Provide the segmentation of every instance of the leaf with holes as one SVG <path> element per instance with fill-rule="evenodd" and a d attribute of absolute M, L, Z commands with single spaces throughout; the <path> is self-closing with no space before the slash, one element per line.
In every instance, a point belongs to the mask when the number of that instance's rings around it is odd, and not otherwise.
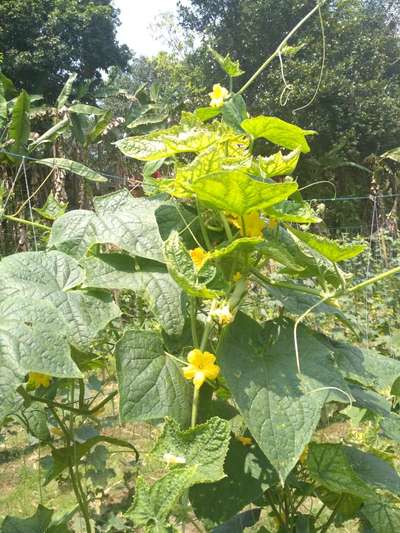
<path fill-rule="evenodd" d="M 295 356 L 293 323 L 287 320 L 267 322 L 263 327 L 248 317 L 239 313 L 234 323 L 227 327 L 218 355 L 218 361 L 230 390 L 251 433 L 283 481 L 295 465 L 305 447 L 308 443 L 319 421 L 321 408 L 330 396 L 329 387 L 337 387 L 346 392 L 347 387 L 340 373 L 336 370 L 328 349 L 316 339 L 306 327 L 299 327 L 297 334 L 302 375 L 298 375 Z M 341 399 L 347 398 L 340 392 Z"/>
<path fill-rule="evenodd" d="M 192 484 L 217 481 L 221 479 L 225 476 L 223 467 L 229 444 L 230 438 L 230 429 L 228 421 L 215 417 L 210 419 L 205 424 L 200 424 L 193 428 L 182 431 L 177 423 L 173 419 L 168 418 L 165 424 L 163 432 L 159 438 L 153 450 L 152 454 L 162 461 L 165 454 L 170 454 L 184 458 L 186 466 L 194 466 L 196 469 Z"/>

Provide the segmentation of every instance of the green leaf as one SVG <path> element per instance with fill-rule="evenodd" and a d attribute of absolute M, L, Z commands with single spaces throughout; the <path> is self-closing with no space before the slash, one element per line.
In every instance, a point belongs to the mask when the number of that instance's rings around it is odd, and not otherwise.
<path fill-rule="evenodd" d="M 71 358 L 70 351 L 64 330 L 49 329 L 49 326 L 38 321 L 24 323 L 20 321 L 5 319 L 1 318 L 0 324 L 0 421 L 13 412 L 20 406 L 20 398 L 15 389 L 25 381 L 26 375 L 30 372 L 42 373 L 61 378 L 81 378 L 81 373 Z"/>
<path fill-rule="evenodd" d="M 196 179 L 191 186 L 192 191 L 196 194 L 199 199 L 209 205 L 218 209 L 242 216 L 253 211 L 261 210 L 281 202 L 286 199 L 298 189 L 297 183 L 265 183 L 252 178 L 244 172 L 234 170 L 217 172 Z"/>
<path fill-rule="evenodd" d="M 35 141 L 30 143 L 28 148 L 31 153 L 41 144 L 45 142 L 55 141 L 61 134 L 63 134 L 68 126 L 69 119 L 66 117 L 61 120 L 45 132 Z"/>
<path fill-rule="evenodd" d="M 127 125 L 128 128 L 133 129 L 145 125 L 150 125 L 163 123 L 168 117 L 169 113 L 165 111 L 152 111 L 154 112 L 145 113 L 141 115 Z"/>
<path fill-rule="evenodd" d="M 245 71 L 241 70 L 240 67 L 239 61 L 235 61 L 230 58 L 229 53 L 224 57 L 215 50 L 209 46 L 209 50 L 214 58 L 225 73 L 230 77 L 237 77 L 242 75 Z"/>
<path fill-rule="evenodd" d="M 230 432 L 229 423 L 225 420 L 216 417 L 209 419 L 205 424 L 200 424 L 193 428 L 181 431 L 178 423 L 169 417 L 166 421 L 163 431 L 151 453 L 163 462 L 165 454 L 170 454 L 184 458 L 186 466 L 196 467 L 192 484 L 199 483 L 207 483 L 217 481 L 221 479 L 225 476 L 223 467 L 229 444 L 230 438 Z"/>
<path fill-rule="evenodd" d="M 209 259 L 217 259 L 228 256 L 232 255 L 233 253 L 250 252 L 254 251 L 260 244 L 264 243 L 264 239 L 255 237 L 243 237 L 234 240 L 226 246 L 216 248 L 209 253 Z"/>
<path fill-rule="evenodd" d="M 61 217 L 65 212 L 68 204 L 61 203 L 56 200 L 52 192 L 50 192 L 47 198 L 45 203 L 42 208 L 33 208 L 41 216 L 47 220 L 53 221 Z"/>
<path fill-rule="evenodd" d="M 107 182 L 107 178 L 106 178 L 99 173 L 93 170 L 78 162 L 62 158 L 50 158 L 44 159 L 36 160 L 36 163 L 47 166 L 52 168 L 56 167 L 64 170 L 78 175 L 90 181 L 99 182 Z"/>
<path fill-rule="evenodd" d="M 367 501 L 375 500 L 377 489 L 390 491 L 395 494 L 400 494 L 400 477 L 390 464 L 374 455 L 362 451 L 356 448 L 339 444 L 324 444 L 310 443 L 307 461 L 311 476 L 323 486 L 330 490 L 339 494 L 346 493 Z"/>
<path fill-rule="evenodd" d="M 133 255 L 162 262 L 164 261 L 162 251 L 163 244 L 160 235 L 155 213 L 161 204 L 159 200 L 146 198 L 135 198 L 126 190 L 122 190 L 115 193 L 95 198 L 94 205 L 96 213 L 84 210 L 75 210 L 67 213 L 53 224 L 48 246 L 62 251 L 78 259 L 85 255 L 89 247 L 96 243 L 112 244 Z"/>
<path fill-rule="evenodd" d="M 115 144 L 124 154 L 135 159 L 146 161 L 158 160 L 162 158 L 166 158 L 180 153 L 191 152 L 195 153 L 203 151 L 215 143 L 227 142 L 232 136 L 232 132 L 223 132 L 216 129 L 207 128 L 205 125 L 202 127 L 193 127 L 183 124 L 163 130 L 154 132 L 143 136 L 129 137 L 122 139 Z"/>
<path fill-rule="evenodd" d="M 279 204 L 278 204 L 273 207 L 267 208 L 264 212 L 268 217 L 274 219 L 285 222 L 289 222 L 301 224 L 321 223 L 321 219 L 316 215 L 307 202 L 285 201 Z"/>
<path fill-rule="evenodd" d="M 284 287 L 276 287 L 272 286 L 264 286 L 274 299 L 279 300 L 289 313 L 300 315 L 309 309 L 322 299 L 321 297 Z M 325 314 L 337 316 L 338 318 L 345 319 L 345 316 L 341 310 L 334 306 L 327 303 L 322 303 L 313 309 L 313 314 Z"/>
<path fill-rule="evenodd" d="M 99 333 L 109 322 L 120 314 L 118 307 L 113 303 L 111 295 L 98 291 L 83 291 L 76 288 L 83 282 L 83 271 L 74 259 L 58 251 L 49 252 L 25 252 L 6 257 L 0 263 L 0 304 L 2 311 L 2 315 L 12 320 L 32 321 L 36 307 L 46 305 L 49 309 L 42 319 L 44 327 L 49 331 L 49 335 L 62 329 L 69 342 L 79 349 L 85 350 Z M 47 369 L 43 368 L 37 372 L 45 373 Z"/>
<path fill-rule="evenodd" d="M 235 94 L 230 99 L 225 102 L 222 111 L 223 120 L 231 127 L 236 131 L 240 133 L 243 133 L 241 126 L 242 121 L 248 116 L 245 101 L 241 95 Z"/>
<path fill-rule="evenodd" d="M 48 528 L 51 523 L 51 521 L 54 511 L 47 508 L 39 504 L 39 505 L 33 516 L 27 519 L 7 516 L 2 524 L 1 533 L 44 533 L 48 532 Z"/>
<path fill-rule="evenodd" d="M 166 416 L 171 416 L 181 423 L 186 424 L 190 418 L 191 398 L 191 386 L 184 378 L 180 368 L 172 358 L 165 354 L 161 336 L 155 332 L 149 331 L 132 330 L 126 332 L 117 344 L 115 352 L 117 363 L 117 371 L 120 394 L 120 409 L 121 417 L 124 421 L 161 419 Z"/>
<path fill-rule="evenodd" d="M 400 442 L 400 416 L 394 413 L 388 413 L 382 419 L 380 423 L 380 428 L 382 429 L 384 436 L 397 442 Z"/>
<path fill-rule="evenodd" d="M 29 138 L 30 130 L 29 110 L 30 108 L 30 96 L 23 90 L 22 90 L 15 103 L 12 113 L 11 123 L 9 129 L 9 138 L 13 140 L 13 144 L 11 146 L 11 151 L 20 154 L 25 150 Z"/>
<path fill-rule="evenodd" d="M 164 476 L 156 481 L 151 487 L 148 482 L 140 476 L 137 480 L 135 490 L 135 498 L 132 507 L 128 510 L 126 514 L 134 523 L 135 529 L 142 526 L 151 526 L 146 531 L 157 533 L 167 533 L 167 520 L 171 512 L 182 496 L 192 484 L 196 470 L 196 466 L 173 469 Z"/>
<path fill-rule="evenodd" d="M 300 150 L 295 150 L 284 156 L 281 151 L 278 152 L 268 157 L 258 156 L 257 161 L 259 167 L 263 178 L 271 178 L 277 176 L 285 176 L 292 175 L 296 168 L 300 155 Z"/>
<path fill-rule="evenodd" d="M 51 437 L 50 434 L 47 423 L 47 418 L 44 405 L 38 402 L 33 402 L 29 407 L 23 410 L 23 415 L 28 425 L 28 432 L 40 441 L 43 442 L 49 441 Z"/>
<path fill-rule="evenodd" d="M 171 276 L 184 291 L 191 296 L 211 299 L 220 296 L 222 292 L 207 288 L 205 284 L 198 281 L 198 276 L 192 260 L 177 232 L 172 232 L 168 239 L 164 242 L 164 253 L 166 265 Z"/>
<path fill-rule="evenodd" d="M 400 510 L 397 501 L 391 501 L 388 499 L 382 497 L 377 500 L 379 501 L 367 502 L 363 507 L 361 513 L 370 523 L 374 529 L 374 532 L 379 533 L 398 533 L 400 530 Z"/>
<path fill-rule="evenodd" d="M 360 254 L 366 249 L 366 245 L 362 244 L 340 244 L 337 242 L 322 236 L 314 234 L 309 232 L 297 230 L 295 228 L 289 227 L 290 232 L 312 249 L 316 251 L 329 260 L 336 263 L 350 259 Z"/>
<path fill-rule="evenodd" d="M 110 123 L 113 115 L 111 111 L 107 111 L 100 115 L 92 129 L 87 133 L 85 140 L 85 147 L 95 142 L 98 138 L 104 131 Z"/>
<path fill-rule="evenodd" d="M 234 323 L 227 327 L 220 347 L 218 361 L 222 369 L 222 373 L 248 427 L 258 444 L 278 473 L 282 483 L 296 463 L 304 448 L 308 443 L 319 421 L 321 408 L 330 395 L 328 388 L 333 386 L 346 391 L 346 384 L 335 368 L 328 349 L 314 338 L 307 328 L 299 326 L 297 334 L 302 374 L 298 376 L 295 356 L 293 324 L 289 321 L 268 322 L 263 326 L 239 312 Z"/>
<path fill-rule="evenodd" d="M 0 93 L 0 128 L 4 127 L 7 121 L 8 117 L 8 113 L 7 102 L 5 98 Z"/>
<path fill-rule="evenodd" d="M 72 87 L 77 77 L 77 73 L 72 73 L 69 77 L 62 89 L 57 99 L 56 104 L 57 109 L 60 109 L 67 103 L 72 91 Z"/>
<path fill-rule="evenodd" d="M 15 97 L 18 93 L 18 92 L 12 80 L 10 79 L 6 76 L 0 70 L 0 93 L 7 99 Z"/>
<path fill-rule="evenodd" d="M 245 530 L 245 528 L 250 528 L 256 524 L 259 520 L 261 512 L 261 508 L 252 508 L 239 514 L 235 516 L 225 523 L 213 529 L 213 533 L 243 533 Z"/>
<path fill-rule="evenodd" d="M 194 115 L 202 122 L 206 122 L 208 120 L 217 116 L 222 112 L 222 108 L 208 107 L 199 107 L 194 111 Z"/>
<path fill-rule="evenodd" d="M 311 150 L 306 139 L 306 135 L 313 135 L 317 133 L 312 130 L 304 130 L 297 126 L 286 122 L 276 117 L 264 116 L 256 116 L 258 117 L 245 119 L 240 126 L 250 135 L 255 138 L 263 138 L 275 144 L 291 150 L 299 150 L 303 153 L 307 153 Z"/>
<path fill-rule="evenodd" d="M 265 490 L 279 482 L 274 470 L 257 445 L 245 446 L 236 439 L 232 437 L 224 466 L 226 477 L 213 483 L 205 483 L 196 485 L 190 489 L 189 498 L 198 519 L 210 521 L 214 524 L 220 524 L 230 519 L 247 505 L 262 497 Z"/>
<path fill-rule="evenodd" d="M 79 104 L 74 104 L 69 107 L 69 112 L 80 114 L 89 115 L 102 115 L 104 114 L 104 110 L 99 108 L 98 107 L 85 104 L 77 103 Z"/>
<path fill-rule="evenodd" d="M 381 155 L 382 158 L 387 158 L 397 162 L 400 162 L 400 147 L 399 147 L 388 151 Z"/>
<path fill-rule="evenodd" d="M 156 262 L 144 261 L 140 262 L 140 270 L 136 270 L 134 260 L 129 256 L 121 254 L 104 254 L 96 257 L 88 257 L 81 263 L 85 271 L 85 280 L 83 287 L 111 289 L 128 289 L 142 294 L 147 301 L 150 309 L 155 315 L 163 329 L 170 335 L 178 335 L 182 332 L 185 320 L 184 314 L 185 308 L 185 299 L 182 291 L 168 273 L 165 267 Z"/>
<path fill-rule="evenodd" d="M 328 342 L 340 370 L 347 379 L 358 382 L 365 386 L 382 390 L 390 388 L 398 376 L 400 376 L 400 361 L 380 354 L 375 350 L 363 348 L 340 341 L 334 341 L 329 338 Z"/>

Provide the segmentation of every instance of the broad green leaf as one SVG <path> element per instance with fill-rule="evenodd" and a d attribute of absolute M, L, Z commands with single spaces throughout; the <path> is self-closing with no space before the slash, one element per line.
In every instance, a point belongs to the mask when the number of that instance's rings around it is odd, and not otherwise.
<path fill-rule="evenodd" d="M 15 103 L 12 113 L 11 123 L 9 129 L 9 138 L 13 140 L 10 151 L 20 154 L 24 151 L 29 138 L 30 130 L 29 110 L 30 108 L 30 96 L 23 90 L 22 90 Z"/>
<path fill-rule="evenodd" d="M 209 50 L 214 58 L 217 62 L 223 71 L 230 77 L 237 77 L 242 75 L 245 71 L 241 70 L 240 67 L 239 61 L 235 61 L 231 59 L 229 53 L 225 57 L 221 55 L 215 50 L 209 46 Z"/>
<path fill-rule="evenodd" d="M 24 409 L 22 414 L 27 423 L 28 427 L 28 432 L 40 441 L 45 442 L 50 440 L 50 433 L 48 427 L 47 420 L 47 416 L 45 410 L 45 406 L 38 402 L 33 402 L 28 408 Z"/>
<path fill-rule="evenodd" d="M 2 524 L 1 533 L 47 533 L 48 531 L 54 511 L 46 508 L 40 504 L 32 517 L 24 519 L 24 518 L 13 517 L 7 516 Z"/>
<path fill-rule="evenodd" d="M 163 329 L 170 335 L 177 335 L 181 333 L 184 325 L 184 311 L 185 299 L 182 291 L 171 277 L 165 267 L 156 262 L 144 261 L 140 262 L 140 270 L 136 270 L 134 260 L 129 256 L 121 254 L 105 254 L 96 257 L 92 256 L 85 259 L 82 264 L 85 271 L 84 287 L 93 288 L 116 289 L 128 289 L 142 294 L 147 301 L 150 309 L 155 315 Z"/>
<path fill-rule="evenodd" d="M 242 121 L 248 116 L 245 102 L 241 95 L 236 94 L 224 103 L 222 110 L 223 121 L 239 133 L 243 133 L 241 126 Z"/>
<path fill-rule="evenodd" d="M 74 442 L 72 446 L 60 448 L 53 448 L 51 457 L 47 457 L 43 459 L 43 465 L 46 472 L 44 483 L 44 485 L 48 485 L 51 481 L 55 479 L 68 468 L 71 459 L 78 462 L 92 450 L 96 446 L 101 443 L 107 443 L 117 447 L 127 448 L 135 454 L 136 460 L 138 459 L 136 448 L 127 441 L 105 435 L 97 435 L 87 439 L 83 442 Z"/>
<path fill-rule="evenodd" d="M 126 156 L 145 161 L 150 161 L 170 157 L 176 154 L 188 152 L 196 153 L 200 152 L 217 143 L 227 142 L 232 136 L 232 132 L 204 127 L 192 127 L 182 124 L 167 129 L 155 132 L 143 136 L 129 137 L 122 139 L 115 144 Z"/>
<path fill-rule="evenodd" d="M 79 104 L 74 104 L 70 106 L 69 107 L 69 112 L 80 114 L 89 115 L 102 115 L 104 114 L 104 110 L 99 108 L 95 106 L 85 104 L 77 103 Z"/>
<path fill-rule="evenodd" d="M 184 379 L 181 370 L 174 360 L 165 353 L 161 337 L 158 333 L 150 331 L 131 330 L 126 332 L 116 346 L 117 371 L 120 395 L 120 409 L 121 417 L 124 421 L 145 420 L 157 420 L 167 416 L 173 417 L 182 424 L 187 424 L 190 414 L 192 392 L 190 384 Z"/>
<path fill-rule="evenodd" d="M 340 341 L 334 341 L 330 339 L 327 341 L 333 353 L 339 369 L 347 379 L 358 382 L 365 386 L 375 388 L 379 390 L 389 389 L 400 374 L 400 361 L 390 357 L 382 355 L 375 350 L 363 348 Z"/>
<path fill-rule="evenodd" d="M 219 115 L 222 111 L 221 108 L 209 107 L 199 107 L 194 111 L 194 115 L 202 122 L 204 122 Z"/>
<path fill-rule="evenodd" d="M 112 244 L 132 255 L 163 262 L 162 243 L 156 218 L 155 213 L 161 204 L 158 200 L 145 198 L 133 198 L 126 189 L 104 196 L 95 198 L 94 203 L 96 213 L 84 210 L 70 211 L 56 221 L 53 225 L 48 246 L 62 251 L 78 259 L 85 255 L 89 247 L 97 243 Z"/>
<path fill-rule="evenodd" d="M 77 77 L 77 73 L 72 73 L 69 77 L 62 89 L 57 99 L 56 105 L 57 109 L 61 109 L 68 101 L 72 91 L 72 87 Z"/>
<path fill-rule="evenodd" d="M 381 395 L 372 390 L 362 388 L 355 384 L 349 383 L 349 389 L 353 398 L 353 403 L 355 407 L 367 409 L 373 413 L 375 413 L 381 416 L 390 416 L 391 407 L 390 403 Z"/>
<path fill-rule="evenodd" d="M 25 381 L 26 375 L 30 372 L 42 373 L 61 378 L 81 378 L 81 373 L 71 358 L 69 345 L 66 338 L 65 331 L 56 329 L 49 329 L 48 325 L 37 321 L 24 323 L 20 321 L 5 319 L 0 320 L 0 422 L 8 415 L 13 413 L 20 404 L 20 398 L 15 389 Z"/>
<path fill-rule="evenodd" d="M 300 155 L 300 150 L 295 150 L 284 156 L 281 151 L 278 152 L 268 157 L 258 156 L 256 161 L 258 164 L 263 178 L 271 178 L 277 176 L 285 176 L 292 175 L 297 165 Z"/>
<path fill-rule="evenodd" d="M 242 216 L 253 211 L 262 210 L 285 200 L 298 189 L 297 183 L 266 183 L 254 179 L 244 172 L 235 171 L 226 171 L 216 172 L 197 179 L 192 183 L 191 188 L 200 200 L 211 206 L 221 210 Z"/>
<path fill-rule="evenodd" d="M 6 76 L 5 75 L 5 74 L 0 71 L 0 93 L 7 99 L 15 97 L 18 93 L 18 92 L 12 80 Z"/>
<path fill-rule="evenodd" d="M 385 158 L 392 159 L 393 161 L 400 162 L 400 147 L 399 147 L 388 151 L 381 155 L 383 156 L 380 157 Z"/>
<path fill-rule="evenodd" d="M 282 247 L 286 248 L 287 252 L 295 258 L 296 264 L 304 268 L 295 270 L 289 267 L 282 272 L 288 273 L 293 277 L 304 278 L 314 278 L 325 288 L 327 283 L 335 287 L 340 286 L 342 282 L 341 277 L 345 277 L 345 273 L 341 272 L 341 276 L 337 273 L 340 272 L 339 266 L 335 269 L 331 262 L 317 252 L 310 248 L 304 243 L 293 235 L 280 224 L 277 231 L 263 230 L 268 242 L 277 242 Z"/>
<path fill-rule="evenodd" d="M 310 149 L 305 136 L 317 134 L 312 130 L 304 130 L 297 126 L 286 122 L 276 117 L 264 116 L 256 116 L 258 117 L 245 119 L 240 126 L 250 135 L 255 138 L 263 138 L 275 144 L 291 150 L 299 150 L 304 153 L 308 153 Z"/>
<path fill-rule="evenodd" d="M 112 111 L 107 111 L 100 115 L 92 128 L 87 134 L 85 140 L 85 147 L 95 142 L 98 138 L 104 131 L 107 127 L 111 121 L 113 116 Z"/>
<path fill-rule="evenodd" d="M 50 192 L 43 207 L 39 208 L 33 208 L 37 213 L 45 219 L 53 221 L 65 214 L 66 209 L 68 204 L 61 203 L 56 200 L 52 192 Z"/>
<path fill-rule="evenodd" d="M 270 218 L 285 222 L 289 222 L 303 224 L 319 223 L 321 220 L 315 213 L 307 202 L 284 201 L 280 204 L 267 208 L 263 213 Z"/>
<path fill-rule="evenodd" d="M 261 508 L 252 508 L 236 515 L 228 521 L 221 525 L 213 529 L 213 533 L 242 533 L 248 528 L 252 528 L 259 520 L 261 512 Z M 258 530 L 258 533 L 261 531 L 263 530 Z"/>
<path fill-rule="evenodd" d="M 229 444 L 230 438 L 230 432 L 229 423 L 225 420 L 215 417 L 210 419 L 206 422 L 195 427 L 182 431 L 179 426 L 173 419 L 169 418 L 166 421 L 163 432 L 159 438 L 152 452 L 159 460 L 163 461 L 165 454 L 171 454 L 185 459 L 185 466 L 192 466 L 196 468 L 192 484 L 199 483 L 206 483 L 218 481 L 225 476 L 223 467 Z"/>
<path fill-rule="evenodd" d="M 400 530 L 400 508 L 397 501 L 392 501 L 386 498 L 381 497 L 376 501 L 367 502 L 362 508 L 361 514 L 369 521 L 376 533 L 398 533 Z"/>
<path fill-rule="evenodd" d="M 400 478 L 391 465 L 374 455 L 361 451 L 356 448 L 339 444 L 324 444 L 310 443 L 307 461 L 311 476 L 320 484 L 330 490 L 339 494 L 346 493 L 367 501 L 372 501 L 376 499 L 376 489 L 387 490 L 397 495 L 400 491 Z"/>
<path fill-rule="evenodd" d="M 155 112 L 151 112 L 143 114 L 138 117 L 127 125 L 128 128 L 133 129 L 145 125 L 150 125 L 163 123 L 168 117 L 168 112 L 157 111 Z"/>
<path fill-rule="evenodd" d="M 30 153 L 42 143 L 52 141 L 54 142 L 61 134 L 63 134 L 68 126 L 69 119 L 66 117 L 61 120 L 56 124 L 50 128 L 45 132 L 35 141 L 30 143 L 28 148 Z"/>
<path fill-rule="evenodd" d="M 394 413 L 388 413 L 382 419 L 380 423 L 380 428 L 382 429 L 384 436 L 395 441 L 400 443 L 400 416 Z"/>
<path fill-rule="evenodd" d="M 191 296 L 211 299 L 219 296 L 223 293 L 219 291 L 207 288 L 206 284 L 199 281 L 197 273 L 193 262 L 177 232 L 172 232 L 170 236 L 164 243 L 164 254 L 166 265 L 171 276 L 184 291 Z"/>
<path fill-rule="evenodd" d="M 301 315 L 321 300 L 323 298 L 299 291 L 296 291 L 291 288 L 269 286 L 264 286 L 274 299 L 279 300 L 288 312 L 297 315 Z M 324 302 L 313 309 L 313 314 L 324 314 L 333 315 L 345 320 L 345 316 L 341 310 L 334 306 Z"/>
<path fill-rule="evenodd" d="M 107 182 L 107 178 L 106 178 L 99 173 L 93 170 L 78 162 L 62 158 L 50 158 L 44 159 L 36 160 L 36 163 L 47 166 L 53 168 L 60 168 L 64 170 L 78 175 L 90 181 L 99 182 Z"/>
<path fill-rule="evenodd" d="M 234 253 L 251 252 L 257 249 L 258 245 L 264 244 L 264 239 L 255 237 L 243 237 L 234 240 L 226 246 L 220 247 L 215 249 L 211 251 L 208 257 L 210 260 L 217 259 L 228 256 Z"/>
<path fill-rule="evenodd" d="M 141 477 L 137 479 L 135 490 L 135 497 L 132 507 L 127 511 L 126 515 L 134 522 L 135 528 L 149 526 L 146 532 L 157 533 L 168 533 L 167 521 L 171 512 L 179 500 L 191 485 L 196 471 L 196 466 L 173 469 L 150 486 L 147 480 Z"/>
<path fill-rule="evenodd" d="M 0 262 L 0 304 L 4 314 L 10 319 L 31 321 L 35 306 L 44 304 L 50 307 L 49 316 L 44 316 L 42 320 L 50 335 L 53 330 L 48 321 L 53 321 L 60 325 L 61 320 L 69 342 L 79 349 L 86 349 L 102 329 L 113 319 L 119 316 L 119 309 L 112 301 L 111 295 L 98 291 L 85 291 L 76 289 L 83 282 L 83 271 L 74 259 L 58 251 L 49 252 L 28 252 L 12 255 L 5 258 Z M 44 367 L 40 372 L 46 373 Z M 8 313 L 8 309 L 12 309 L 12 313 Z"/>
<path fill-rule="evenodd" d="M 340 243 L 319 235 L 304 231 L 297 230 L 294 228 L 290 227 L 290 232 L 312 249 L 316 251 L 329 260 L 335 263 L 353 258 L 361 253 L 366 249 L 366 245 L 362 244 L 350 244 Z"/>
<path fill-rule="evenodd" d="M 245 446 L 235 438 L 232 438 L 224 465 L 226 477 L 213 483 L 203 483 L 195 486 L 190 489 L 189 497 L 195 513 L 199 519 L 210 521 L 214 524 L 220 524 L 230 519 L 250 503 L 261 498 L 265 490 L 279 481 L 275 472 L 257 445 Z"/>
<path fill-rule="evenodd" d="M 331 360 L 330 351 L 322 344 L 316 340 L 307 328 L 299 326 L 297 334 L 302 375 L 298 375 L 294 346 L 293 325 L 289 320 L 268 322 L 263 326 L 239 312 L 234 323 L 227 327 L 218 355 L 218 361 L 222 369 L 222 373 L 248 427 L 260 447 L 279 474 L 280 478 L 283 482 L 296 463 L 304 448 L 308 443 L 319 421 L 321 408 L 330 395 L 329 387 L 337 387 L 346 392 L 346 384 Z"/>

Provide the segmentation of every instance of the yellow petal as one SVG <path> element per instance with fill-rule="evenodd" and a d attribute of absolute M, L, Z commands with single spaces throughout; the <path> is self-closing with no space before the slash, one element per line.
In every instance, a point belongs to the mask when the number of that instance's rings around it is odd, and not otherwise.
<path fill-rule="evenodd" d="M 200 388 L 203 384 L 206 378 L 205 374 L 203 371 L 199 370 L 200 371 L 197 371 L 193 379 L 193 383 L 196 389 L 200 389 Z"/>
<path fill-rule="evenodd" d="M 187 356 L 187 358 L 188 362 L 197 367 L 201 366 L 203 358 L 203 353 L 201 350 L 197 349 L 192 349 Z"/>
<path fill-rule="evenodd" d="M 197 371 L 197 367 L 196 367 L 193 365 L 188 365 L 182 369 L 183 374 L 185 379 L 190 380 L 192 380 L 194 377 Z"/>
<path fill-rule="evenodd" d="M 32 386 L 37 388 L 41 386 L 45 387 L 43 388 L 48 388 L 52 379 L 51 376 L 45 374 L 33 372 L 31 372 L 30 374 L 29 372 L 29 377 L 28 384 Z"/>
<path fill-rule="evenodd" d="M 207 379 L 211 380 L 215 380 L 218 376 L 220 372 L 220 368 L 218 365 L 212 364 L 213 365 L 209 365 L 204 369 L 204 373 Z"/>
<path fill-rule="evenodd" d="M 205 351 L 202 355 L 202 362 L 203 366 L 210 365 L 208 364 L 213 364 L 216 360 L 216 356 L 213 354 L 209 352 Z"/>

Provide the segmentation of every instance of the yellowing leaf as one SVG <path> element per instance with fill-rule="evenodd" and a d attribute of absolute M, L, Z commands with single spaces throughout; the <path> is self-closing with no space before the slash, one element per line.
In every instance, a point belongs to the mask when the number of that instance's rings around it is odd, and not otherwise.
<path fill-rule="evenodd" d="M 275 144 L 291 150 L 299 149 L 301 152 L 306 153 L 311 151 L 306 139 L 306 135 L 313 135 L 317 133 L 312 130 L 305 130 L 295 125 L 286 122 L 276 117 L 265 116 L 260 116 L 243 120 L 241 127 L 250 135 L 255 138 L 263 138 Z"/>
<path fill-rule="evenodd" d="M 242 216 L 253 211 L 258 211 L 273 205 L 277 204 L 286 199 L 298 189 L 297 183 L 266 183 L 254 179 L 245 173 L 240 171 L 223 171 L 210 174 L 199 179 L 195 180 L 191 188 L 200 200 L 215 208 L 236 214 Z"/>
<path fill-rule="evenodd" d="M 295 150 L 284 156 L 281 151 L 274 154 L 269 157 L 265 157 L 259 156 L 257 159 L 260 169 L 264 178 L 271 178 L 275 176 L 282 176 L 291 175 L 294 171 L 298 162 L 300 154 L 300 150 Z"/>

